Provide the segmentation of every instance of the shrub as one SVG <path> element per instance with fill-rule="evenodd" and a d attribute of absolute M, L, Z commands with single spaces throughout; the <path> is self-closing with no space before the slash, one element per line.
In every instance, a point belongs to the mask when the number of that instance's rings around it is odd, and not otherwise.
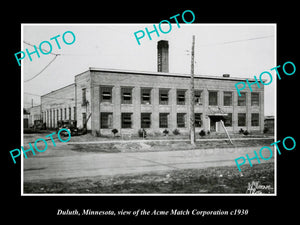
<path fill-rule="evenodd" d="M 203 130 L 202 129 L 199 133 L 200 136 L 202 137 L 206 135 L 205 131 Z"/>
<path fill-rule="evenodd" d="M 87 128 L 82 128 L 82 134 L 87 134 Z"/>
<path fill-rule="evenodd" d="M 166 128 L 163 132 L 165 136 L 169 134 L 169 132 Z"/>
<path fill-rule="evenodd" d="M 115 136 L 118 132 L 118 130 L 114 128 L 114 129 L 111 130 L 111 131 L 114 135 Z"/>
<path fill-rule="evenodd" d="M 243 133 L 244 135 L 248 135 L 249 133 L 246 129 Z"/>
<path fill-rule="evenodd" d="M 180 133 L 178 129 L 174 129 L 173 132 L 174 135 L 179 135 Z"/>
<path fill-rule="evenodd" d="M 268 127 L 264 127 L 263 132 L 263 133 L 267 133 L 269 130 L 269 128 Z"/>
<path fill-rule="evenodd" d="M 145 129 L 139 129 L 138 132 L 139 137 L 146 137 L 147 135 L 147 133 Z"/>
<path fill-rule="evenodd" d="M 243 134 L 244 132 L 245 131 L 241 128 L 239 131 L 239 134 Z"/>

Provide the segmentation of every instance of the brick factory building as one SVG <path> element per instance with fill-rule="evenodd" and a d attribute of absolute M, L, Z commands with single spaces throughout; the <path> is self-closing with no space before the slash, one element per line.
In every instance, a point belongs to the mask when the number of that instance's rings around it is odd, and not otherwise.
<path fill-rule="evenodd" d="M 174 129 L 178 129 L 181 134 L 189 133 L 189 107 L 190 93 L 189 89 L 190 79 L 190 74 L 168 73 L 168 41 L 158 41 L 158 72 L 149 72 L 122 70 L 91 68 L 84 72 L 75 76 L 75 83 L 41 96 L 42 117 L 48 128 L 56 128 L 58 120 L 77 120 L 78 128 L 85 128 L 94 135 L 112 135 L 111 129 L 116 128 L 120 134 L 137 135 L 139 130 L 143 128 L 150 134 L 161 134 L 166 128 L 171 134 Z M 220 118 L 224 120 L 225 126 L 229 132 L 237 133 L 241 128 L 250 131 L 262 132 L 264 127 L 264 89 L 262 84 L 259 90 L 256 85 L 252 85 L 253 93 L 247 88 L 239 98 L 234 85 L 238 82 L 247 80 L 243 78 L 233 78 L 228 75 L 216 76 L 195 75 L 194 81 L 195 91 L 195 120 L 196 134 L 201 130 L 213 132 L 225 132 L 221 125 Z M 248 81 L 254 82 L 253 78 Z"/>

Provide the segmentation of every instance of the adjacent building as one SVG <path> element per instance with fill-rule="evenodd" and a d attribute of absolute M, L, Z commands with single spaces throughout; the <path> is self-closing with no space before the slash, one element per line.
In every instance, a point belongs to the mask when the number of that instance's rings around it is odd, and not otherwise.
<path fill-rule="evenodd" d="M 111 130 L 115 128 L 123 135 L 137 135 L 140 129 L 145 129 L 148 134 L 161 134 L 166 129 L 171 133 L 175 128 L 182 134 L 189 132 L 190 74 L 169 73 L 168 41 L 158 41 L 157 64 L 158 72 L 149 72 L 125 70 L 90 68 L 86 71 L 75 76 L 75 80 L 73 84 L 51 92 L 41 97 L 41 107 L 43 120 L 48 128 L 56 128 L 58 120 L 77 120 L 78 128 L 85 128 L 94 135 L 112 135 Z M 234 78 L 227 74 L 221 76 L 195 75 L 194 81 L 195 93 L 194 105 L 195 113 L 195 122 L 196 132 L 203 130 L 213 132 L 224 132 L 220 119 L 224 121 L 226 129 L 230 132 L 237 132 L 241 129 L 251 131 L 262 132 L 264 128 L 264 89 L 262 84 L 260 89 L 253 85 L 252 92 L 247 88 L 239 97 L 234 85 L 238 82 L 247 80 L 243 78 Z"/>

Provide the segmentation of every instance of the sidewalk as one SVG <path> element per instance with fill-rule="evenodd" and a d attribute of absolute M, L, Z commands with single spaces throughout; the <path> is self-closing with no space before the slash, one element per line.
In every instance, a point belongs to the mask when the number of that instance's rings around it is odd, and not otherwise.
<path fill-rule="evenodd" d="M 189 139 L 142 139 L 124 140 L 115 140 L 111 139 L 113 140 L 108 140 L 90 141 L 86 141 L 74 142 L 70 141 L 69 144 L 88 144 L 107 143 L 128 143 L 133 142 L 131 143 L 150 142 L 171 142 L 169 141 L 176 142 L 189 141 Z M 263 137 L 261 138 L 251 137 L 249 138 L 231 138 L 232 141 L 247 140 L 268 140 L 275 139 L 272 137 Z M 214 138 L 210 139 L 196 139 L 196 142 L 200 142 L 221 141 L 225 141 L 230 140 L 227 138 Z"/>

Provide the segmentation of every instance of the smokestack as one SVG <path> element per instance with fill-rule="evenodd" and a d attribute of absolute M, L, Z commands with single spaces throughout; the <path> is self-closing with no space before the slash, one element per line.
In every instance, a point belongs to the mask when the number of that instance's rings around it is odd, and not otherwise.
<path fill-rule="evenodd" d="M 164 40 L 160 40 L 162 41 L 158 41 L 157 46 L 157 66 L 158 72 L 169 72 L 169 48 L 168 41 Z"/>

